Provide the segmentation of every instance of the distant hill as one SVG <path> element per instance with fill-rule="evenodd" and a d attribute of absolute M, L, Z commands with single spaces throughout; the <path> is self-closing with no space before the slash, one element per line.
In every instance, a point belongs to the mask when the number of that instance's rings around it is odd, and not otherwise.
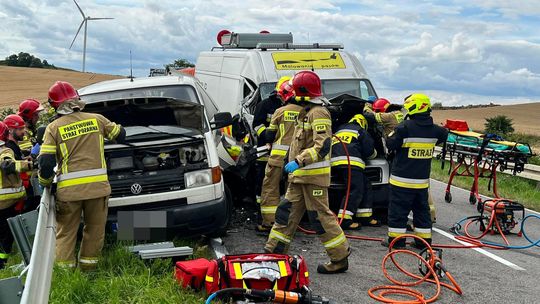
<path fill-rule="evenodd" d="M 88 73 L 84 73 L 60 68 L 58 69 L 28 68 L 5 66 L 0 66 L 0 108 L 9 107 L 16 107 L 23 100 L 27 98 L 35 98 L 42 102 L 47 102 L 47 92 L 50 86 L 56 81 L 60 80 L 67 81 L 73 84 L 77 89 L 91 84 L 106 80 L 125 78 L 124 76 L 100 74 Z"/>
<path fill-rule="evenodd" d="M 438 123 L 444 124 L 447 119 L 455 119 L 464 120 L 468 122 L 469 127 L 475 130 L 483 130 L 484 128 L 485 118 L 492 117 L 498 115 L 505 115 L 513 119 L 515 131 L 522 133 L 534 135 L 540 135 L 540 102 L 532 103 L 500 106 L 477 108 L 450 110 L 434 110 L 433 113 L 434 120 Z"/>

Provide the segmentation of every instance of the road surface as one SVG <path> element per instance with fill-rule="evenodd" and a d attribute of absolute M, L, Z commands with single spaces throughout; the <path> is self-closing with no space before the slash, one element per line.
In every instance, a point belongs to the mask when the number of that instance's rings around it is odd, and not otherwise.
<path fill-rule="evenodd" d="M 531 249 L 506 251 L 486 249 L 475 250 L 469 249 L 444 249 L 443 260 L 447 269 L 451 272 L 464 291 L 462 297 L 444 287 L 437 303 L 537 303 L 540 292 L 539 276 L 540 272 L 540 247 L 529 248 Z M 383 275 L 381 268 L 382 259 L 387 251 L 379 242 L 359 241 L 351 241 L 353 252 L 349 259 L 349 269 L 346 273 L 334 275 L 320 275 L 316 273 L 317 263 L 328 261 L 323 247 L 316 237 L 305 235 L 298 232 L 291 247 L 290 254 L 298 254 L 307 258 L 311 279 L 311 286 L 315 293 L 325 296 L 339 303 L 377 303 L 366 294 L 369 288 L 390 283 Z M 469 193 L 465 190 L 453 187 L 453 201 L 450 205 L 444 202 L 444 194 L 445 184 L 432 180 L 431 189 L 437 208 L 437 222 L 434 226 L 434 243 L 455 244 L 449 229 L 455 222 L 465 216 L 477 214 L 476 208 L 468 203 Z M 261 252 L 267 237 L 256 234 L 253 229 L 254 223 L 244 217 L 223 240 L 229 253 L 238 253 Z M 386 237 L 386 226 L 376 228 L 367 226 L 353 234 L 377 237 Z M 540 221 L 532 219 L 527 226 L 530 236 L 537 240 L 540 236 Z M 433 285 L 428 284 L 421 288 L 428 296 L 434 293 Z M 511 234 L 510 241 L 516 244 L 524 244 L 524 239 Z M 411 269 L 417 269 L 416 262 L 410 260 Z M 488 236 L 494 241 L 500 241 L 499 236 Z"/>

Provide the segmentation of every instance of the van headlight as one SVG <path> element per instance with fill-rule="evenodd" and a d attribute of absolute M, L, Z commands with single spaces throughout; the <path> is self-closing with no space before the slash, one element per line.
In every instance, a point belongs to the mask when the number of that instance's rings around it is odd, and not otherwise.
<path fill-rule="evenodd" d="M 191 188 L 204 186 L 213 184 L 212 183 L 212 170 L 210 169 L 205 169 L 207 170 L 202 170 L 190 172 L 184 174 L 186 188 Z"/>

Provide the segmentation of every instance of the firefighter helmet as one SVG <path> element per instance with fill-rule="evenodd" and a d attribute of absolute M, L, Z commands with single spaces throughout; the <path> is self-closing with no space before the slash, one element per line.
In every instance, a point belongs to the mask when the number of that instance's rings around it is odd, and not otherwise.
<path fill-rule="evenodd" d="M 404 101 L 404 107 L 407 111 L 409 115 L 412 115 L 424 113 L 429 113 L 431 109 L 431 104 L 430 100 L 428 96 L 420 93 L 416 93 L 406 97 Z"/>
<path fill-rule="evenodd" d="M 289 81 L 286 81 L 282 83 L 277 93 L 281 98 L 283 101 L 287 101 L 292 97 L 294 96 L 294 92 L 291 85 Z"/>
<path fill-rule="evenodd" d="M 25 121 L 31 121 L 35 113 L 37 113 L 45 109 L 43 107 L 40 103 L 40 102 L 34 99 L 27 99 L 22 102 L 21 102 L 19 106 L 19 110 L 17 114 L 22 117 Z"/>
<path fill-rule="evenodd" d="M 56 109 L 63 103 L 67 101 L 75 99 L 79 99 L 79 96 L 77 92 L 71 84 L 67 82 L 61 81 L 56 81 L 50 88 L 48 94 L 49 99 L 48 100 L 51 106 Z"/>
<path fill-rule="evenodd" d="M 9 129 L 6 124 L 2 121 L 0 121 L 0 145 L 4 145 L 8 135 Z"/>
<path fill-rule="evenodd" d="M 18 129 L 25 128 L 25 123 L 23 119 L 18 115 L 14 114 L 9 114 L 11 115 L 6 116 L 3 122 L 4 122 L 9 129 Z"/>
<path fill-rule="evenodd" d="M 321 81 L 318 75 L 311 71 L 301 71 L 294 76 L 292 80 L 292 85 L 294 92 L 298 99 L 306 101 L 309 101 L 314 98 L 322 96 L 321 87 Z"/>
<path fill-rule="evenodd" d="M 372 107 L 375 112 L 386 112 L 391 103 L 386 99 L 382 98 L 379 98 L 374 102 Z"/>
<path fill-rule="evenodd" d="M 280 78 L 276 84 L 275 91 L 279 91 L 281 87 L 281 86 L 284 82 L 288 82 L 292 79 L 291 78 L 290 76 L 284 76 Z"/>
<path fill-rule="evenodd" d="M 356 114 L 356 115 L 352 117 L 349 121 L 349 123 L 355 123 L 359 125 L 362 129 L 367 129 L 368 123 L 365 117 L 361 114 Z"/>

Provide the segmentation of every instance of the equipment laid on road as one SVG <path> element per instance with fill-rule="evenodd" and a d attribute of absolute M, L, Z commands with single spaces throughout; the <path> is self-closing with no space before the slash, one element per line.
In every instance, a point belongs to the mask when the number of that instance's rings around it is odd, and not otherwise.
<path fill-rule="evenodd" d="M 490 199 L 478 204 L 480 215 L 466 217 L 455 223 L 450 230 L 457 235 L 456 239 L 467 242 L 475 246 L 496 249 L 527 249 L 533 247 L 540 247 L 540 239 L 536 240 L 531 239 L 527 234 L 525 227 L 526 221 L 532 218 L 540 219 L 540 215 L 532 214 L 525 216 L 525 209 L 521 203 L 505 199 Z M 522 212 L 522 218 L 519 230 L 516 235 L 520 237 L 523 236 L 529 244 L 523 245 L 511 245 L 506 235 L 512 234 L 512 230 L 517 226 L 517 222 L 514 212 Z M 499 233 L 505 244 L 482 240 L 488 233 L 492 234 Z M 474 235 L 470 233 L 469 228 L 474 223 L 479 223 L 479 229 L 482 233 L 479 235 Z M 464 234 L 461 232 L 462 227 Z"/>
<path fill-rule="evenodd" d="M 205 303 L 207 304 L 211 303 L 213 299 L 220 295 L 234 293 L 242 295 L 245 299 L 244 301 L 235 302 L 239 304 L 262 303 L 270 303 L 293 304 L 330 304 L 335 302 L 320 296 L 313 295 L 311 290 L 306 285 L 300 292 L 290 292 L 278 290 L 269 290 L 271 289 L 263 290 L 251 289 L 233 288 L 229 288 L 218 291 L 210 296 Z"/>
<path fill-rule="evenodd" d="M 393 239 L 389 246 L 388 253 L 384 258 L 382 262 L 382 267 L 385 277 L 395 285 L 384 285 L 375 287 L 368 290 L 369 296 L 378 301 L 386 303 L 431 303 L 436 301 L 440 295 L 441 287 L 447 288 L 460 295 L 462 294 L 462 289 L 450 273 L 444 266 L 442 259 L 442 249 L 435 250 L 423 239 L 415 235 L 403 235 Z M 421 275 L 415 274 L 407 270 L 397 262 L 396 255 L 407 255 L 412 256 L 418 259 L 420 264 L 419 271 Z M 394 245 L 402 239 L 403 242 L 407 237 L 415 239 L 416 242 L 422 242 L 425 248 L 419 253 L 405 249 L 393 249 Z M 387 262 L 390 259 L 397 269 L 407 276 L 414 279 L 416 281 L 400 281 L 389 274 L 387 267 Z M 419 285 L 425 282 L 431 283 L 436 286 L 436 292 L 432 297 L 427 298 L 419 291 L 411 288 Z M 400 300 L 388 297 L 393 295 L 401 298 L 406 297 L 412 298 L 407 300 Z M 441 282 L 441 281 L 445 276 L 452 284 Z"/>
<path fill-rule="evenodd" d="M 497 168 L 501 171 L 512 170 L 514 175 L 523 171 L 528 159 L 534 155 L 530 146 L 527 144 L 505 141 L 499 136 L 492 134 L 483 134 L 470 131 L 466 121 L 458 120 L 447 120 L 445 126 L 449 130 L 449 134 L 446 146 L 443 150 L 441 157 L 443 163 L 442 167 L 444 168 L 444 161 L 448 153 L 450 161 L 450 167 L 449 171 L 450 177 L 446 188 L 445 201 L 449 204 L 452 200 L 452 196 L 450 191 L 453 180 L 455 176 L 460 176 L 473 177 L 473 183 L 471 187 L 469 201 L 472 205 L 477 202 L 481 202 L 478 186 L 478 182 L 479 178 L 489 178 L 488 191 L 492 186 L 495 197 L 499 198 L 497 190 Z"/>

